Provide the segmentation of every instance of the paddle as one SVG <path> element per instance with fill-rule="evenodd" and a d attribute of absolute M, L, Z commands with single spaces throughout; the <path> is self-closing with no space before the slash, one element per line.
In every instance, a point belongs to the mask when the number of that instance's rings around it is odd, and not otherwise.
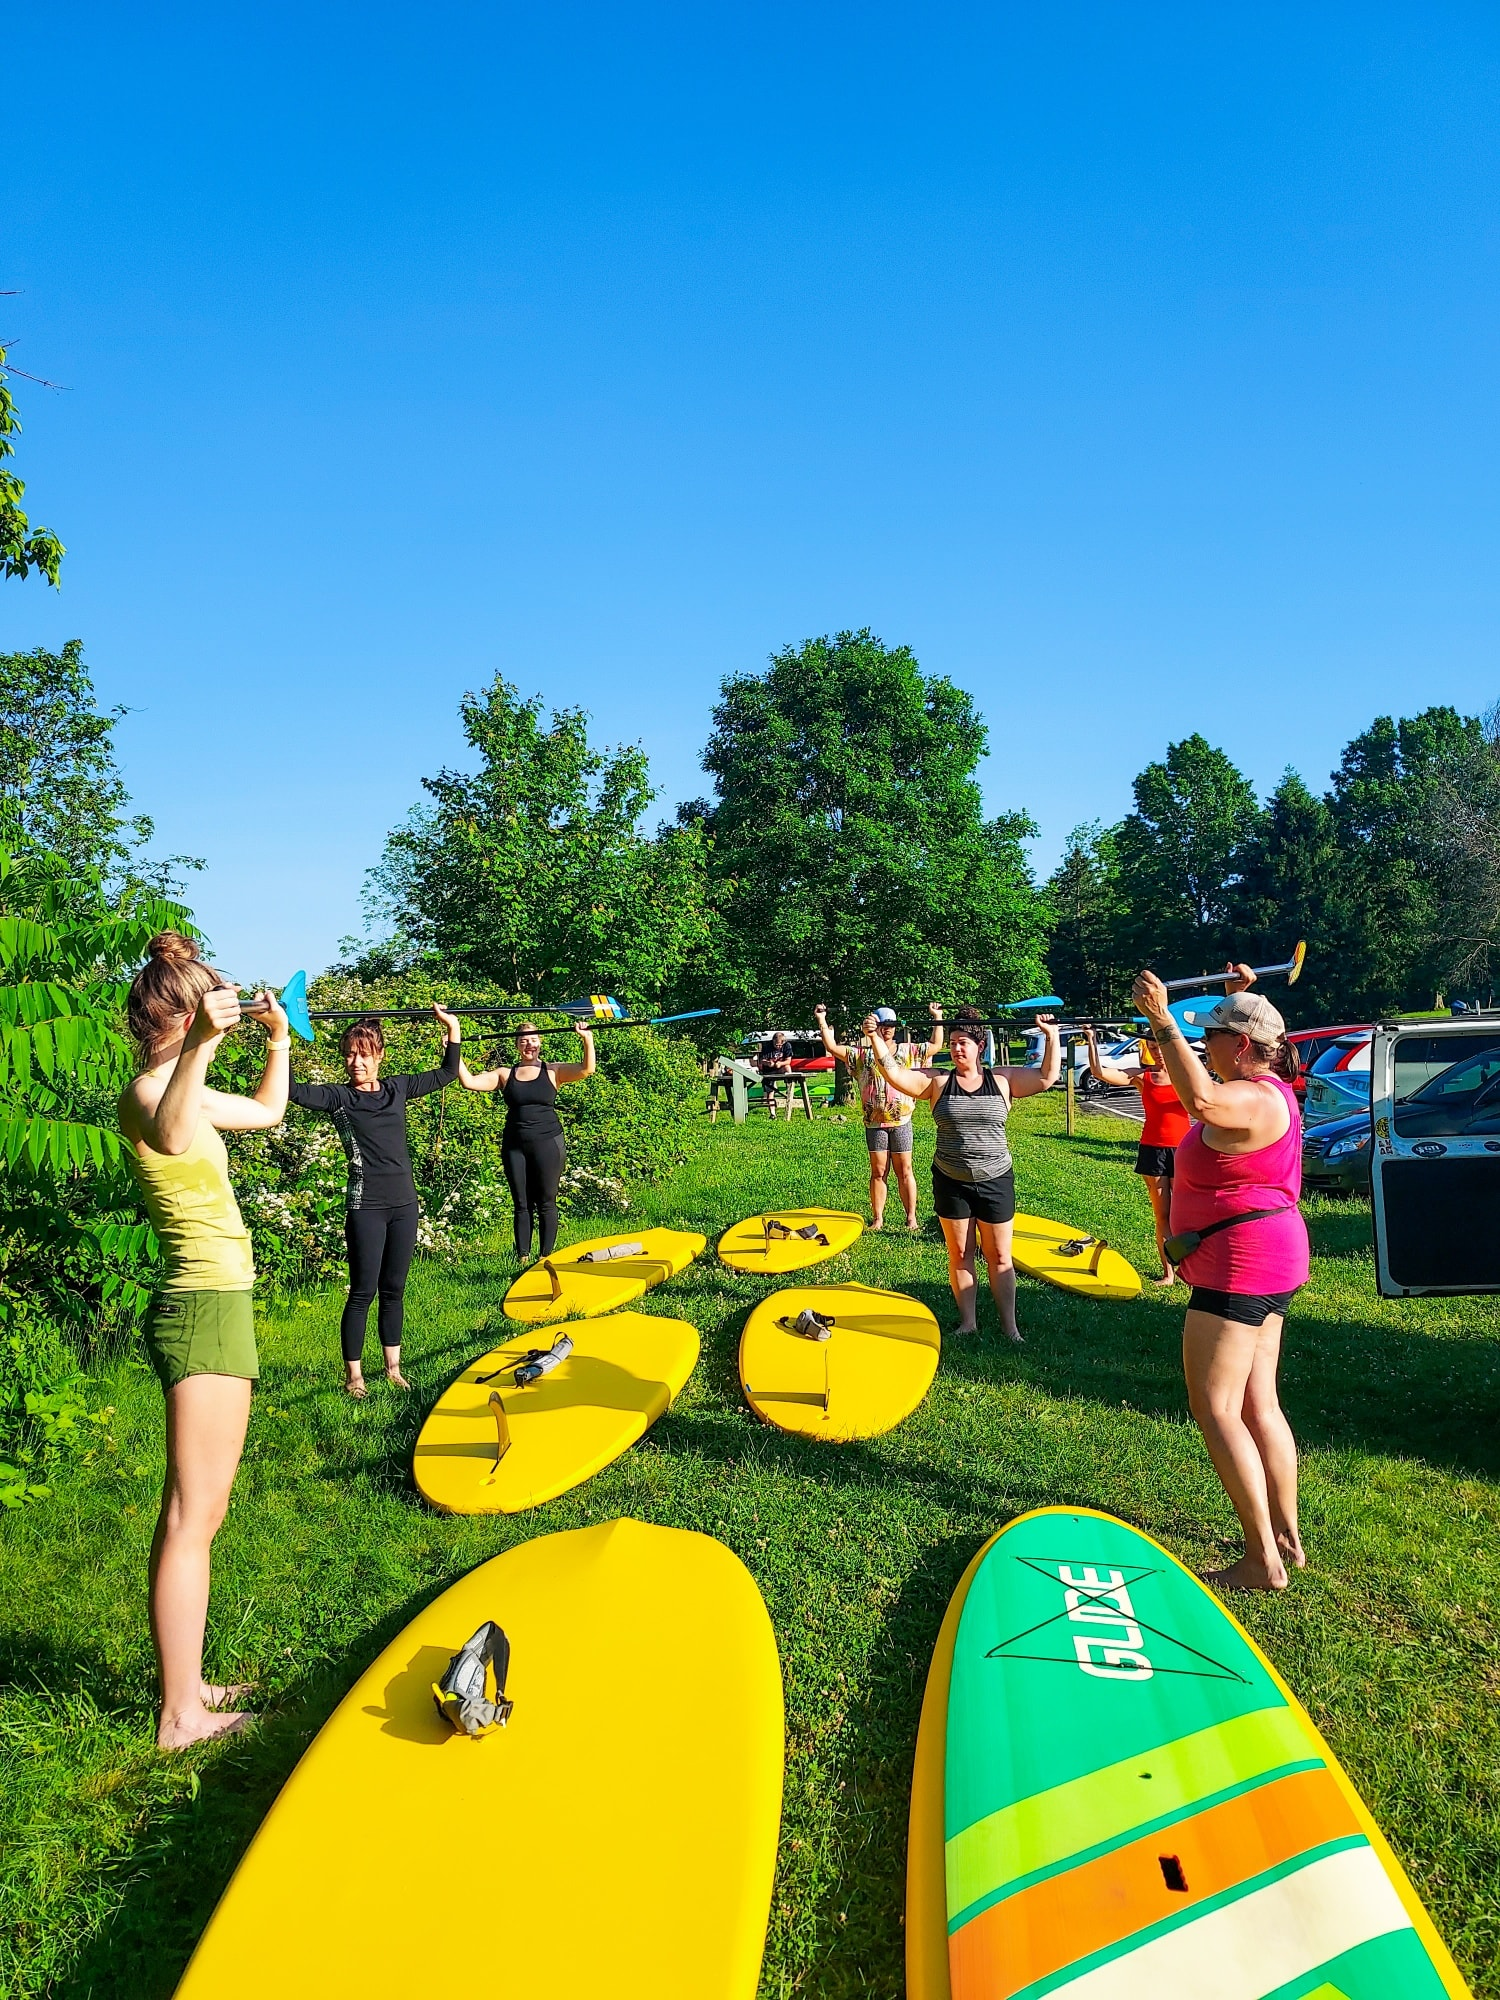
<path fill-rule="evenodd" d="M 289 980 L 278 997 L 288 1019 L 289 1028 L 302 1039 L 312 1043 L 314 1036 L 307 1001 L 307 973 L 299 969 Z M 251 1019 L 260 1019 L 259 1014 L 253 1004 L 253 995 L 251 1005 L 241 1002 L 243 1012 Z"/>
<path fill-rule="evenodd" d="M 591 1029 L 655 1027 L 691 1019 L 718 1016 L 720 1008 L 707 1008 L 654 1017 L 633 1017 L 626 1015 L 620 1002 L 609 996 L 598 996 L 620 1012 L 589 1019 L 579 1010 L 592 1003 L 579 1002 L 529 1007 L 455 1003 L 444 1010 L 465 1018 L 498 1019 L 561 1013 Z M 432 1019 L 432 1006 L 423 1007 L 313 1010 L 306 1018 L 311 1022 L 347 1020 L 412 1021 Z M 559 1028 L 543 1028 L 540 1032 L 552 1034 L 566 1031 Z"/>
<path fill-rule="evenodd" d="M 1289 985 L 1297 982 L 1303 968 L 1307 948 L 1305 940 L 1298 942 L 1291 958 L 1283 963 L 1250 969 L 1255 980 L 1285 975 Z M 1217 972 L 1162 982 L 1169 993 L 1203 989 L 1226 982 L 1238 976 L 1234 971 Z"/>

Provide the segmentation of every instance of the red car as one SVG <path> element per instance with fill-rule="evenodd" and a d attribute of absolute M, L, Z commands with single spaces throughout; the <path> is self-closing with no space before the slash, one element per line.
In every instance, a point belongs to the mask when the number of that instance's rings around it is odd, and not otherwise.
<path fill-rule="evenodd" d="M 1372 1032 L 1370 1024 L 1348 1024 L 1339 1026 L 1322 1027 L 1290 1032 L 1287 1036 L 1288 1043 L 1296 1049 L 1301 1067 L 1293 1087 L 1299 1099 L 1305 1096 L 1307 1074 L 1315 1063 L 1340 1037 L 1357 1034 L 1368 1034 Z"/>

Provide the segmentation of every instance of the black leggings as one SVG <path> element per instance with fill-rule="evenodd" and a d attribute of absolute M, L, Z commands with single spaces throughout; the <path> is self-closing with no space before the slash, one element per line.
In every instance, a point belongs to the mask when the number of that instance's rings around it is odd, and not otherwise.
<path fill-rule="evenodd" d="M 404 1292 L 417 1241 L 419 1206 L 413 1202 L 401 1206 L 362 1208 L 346 1213 L 345 1228 L 350 1286 L 341 1321 L 342 1354 L 346 1362 L 360 1362 L 365 1344 L 370 1303 L 379 1296 L 378 1333 L 383 1348 L 400 1348 L 404 1319 Z"/>
<path fill-rule="evenodd" d="M 565 1137 L 558 1135 L 509 1142 L 502 1147 L 502 1162 L 513 1202 L 515 1252 L 522 1260 L 531 1254 L 534 1219 L 539 1233 L 539 1254 L 545 1258 L 555 1248 L 558 1226 L 558 1191 L 564 1165 L 566 1148 Z"/>

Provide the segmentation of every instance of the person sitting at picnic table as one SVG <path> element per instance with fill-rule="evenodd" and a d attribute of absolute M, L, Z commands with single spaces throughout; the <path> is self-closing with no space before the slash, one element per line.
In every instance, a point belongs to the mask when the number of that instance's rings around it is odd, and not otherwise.
<path fill-rule="evenodd" d="M 784 1032 L 776 1031 L 768 1044 L 763 1045 L 757 1065 L 760 1073 L 764 1098 L 771 1116 L 775 1119 L 781 1092 L 785 1092 L 786 1117 L 791 1118 L 791 1100 L 790 1081 L 792 1074 L 790 1045 Z"/>

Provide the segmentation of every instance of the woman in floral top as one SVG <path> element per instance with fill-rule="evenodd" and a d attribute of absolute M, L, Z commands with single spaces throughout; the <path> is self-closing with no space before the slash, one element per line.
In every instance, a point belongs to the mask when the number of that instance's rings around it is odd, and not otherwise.
<path fill-rule="evenodd" d="M 837 1043 L 828 1025 L 825 1006 L 819 1005 L 814 1011 L 826 1050 L 848 1065 L 861 1097 L 870 1171 L 870 1199 L 874 1230 L 882 1228 L 887 1192 L 887 1177 L 894 1162 L 897 1186 L 910 1231 L 918 1230 L 917 1193 L 912 1161 L 912 1100 L 890 1089 L 875 1050 L 875 1036 L 879 1036 L 882 1046 L 902 1064 L 926 1064 L 942 1046 L 941 1010 L 935 1004 L 928 1007 L 935 1023 L 932 1039 L 927 1044 L 897 1043 L 898 1020 L 894 1010 L 882 1006 L 864 1019 L 860 1041 L 851 1047 Z"/>

